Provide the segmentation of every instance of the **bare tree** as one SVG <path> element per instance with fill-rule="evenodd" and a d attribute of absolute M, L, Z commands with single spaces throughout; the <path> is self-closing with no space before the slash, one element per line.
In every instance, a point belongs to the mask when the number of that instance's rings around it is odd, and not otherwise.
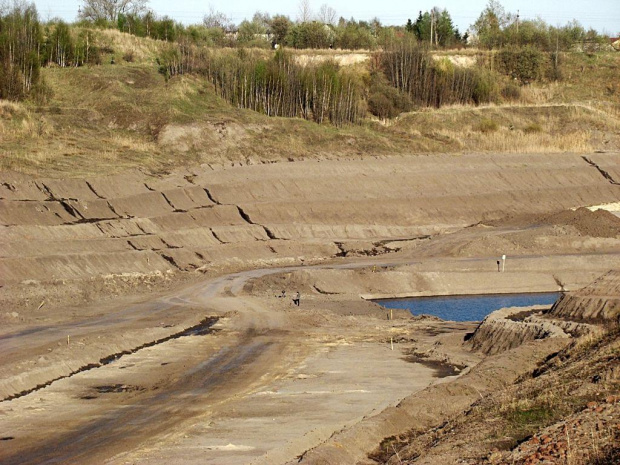
<path fill-rule="evenodd" d="M 149 0 L 83 0 L 82 7 L 78 16 L 82 19 L 95 21 L 100 20 L 106 20 L 115 22 L 120 14 L 134 14 L 146 11 L 146 6 Z"/>
<path fill-rule="evenodd" d="M 209 13 L 204 16 L 203 20 L 203 24 L 208 28 L 219 28 L 225 30 L 231 27 L 231 18 L 227 16 L 223 13 L 219 11 L 216 11 L 211 4 L 209 8 Z"/>
<path fill-rule="evenodd" d="M 336 10 L 326 4 L 322 4 L 319 10 L 319 19 L 322 23 L 336 26 L 337 15 Z"/>
<path fill-rule="evenodd" d="M 300 0 L 298 6 L 298 22 L 303 23 L 311 21 L 313 14 L 311 9 L 309 0 Z"/>

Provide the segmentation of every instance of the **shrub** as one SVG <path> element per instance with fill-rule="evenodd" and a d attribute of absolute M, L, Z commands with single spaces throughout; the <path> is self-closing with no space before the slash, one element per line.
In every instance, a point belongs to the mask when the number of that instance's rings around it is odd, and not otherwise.
<path fill-rule="evenodd" d="M 538 123 L 531 123 L 524 127 L 523 132 L 527 134 L 539 133 L 543 131 L 543 130 L 542 126 Z"/>
<path fill-rule="evenodd" d="M 341 27 L 336 30 L 335 47 L 343 49 L 373 49 L 376 45 L 376 40 L 368 29 L 362 27 L 358 24 L 354 22 L 349 22 L 345 27 Z"/>
<path fill-rule="evenodd" d="M 489 133 L 497 131 L 499 128 L 499 126 L 497 122 L 493 120 L 487 118 L 483 118 L 480 122 L 478 126 L 478 130 L 483 133 Z"/>
<path fill-rule="evenodd" d="M 123 60 L 126 62 L 130 63 L 134 62 L 135 57 L 134 55 L 134 51 L 132 50 L 128 50 L 123 56 Z"/>
<path fill-rule="evenodd" d="M 524 47 L 522 48 L 506 48 L 501 50 L 496 56 L 497 66 L 500 71 L 523 84 L 527 84 L 540 79 L 542 75 L 543 53 L 539 50 L 532 47 Z"/>
<path fill-rule="evenodd" d="M 40 62 L 39 51 L 43 45 L 42 31 L 35 6 L 17 3 L 11 8 L 0 7 L 0 99 L 19 100 L 25 98 L 40 81 Z"/>
<path fill-rule="evenodd" d="M 471 76 L 470 80 L 474 84 L 470 88 L 471 93 L 470 98 L 477 105 L 485 103 L 494 102 L 498 100 L 498 92 L 497 75 L 489 71 L 481 70 L 466 70 Z M 468 103 L 468 101 L 466 100 L 461 103 Z"/>
<path fill-rule="evenodd" d="M 512 101 L 518 101 L 521 97 L 521 88 L 517 85 L 513 83 L 509 83 L 503 87 L 501 91 L 501 95 L 505 100 Z"/>
<path fill-rule="evenodd" d="M 371 82 L 368 101 L 368 107 L 370 112 L 374 115 L 383 119 L 393 118 L 404 112 L 411 110 L 412 104 L 408 96 L 404 93 L 389 85 L 384 75 L 378 72 L 373 72 L 371 78 Z"/>
<path fill-rule="evenodd" d="M 286 38 L 286 43 L 291 46 L 298 49 L 305 49 L 309 48 L 314 49 L 329 48 L 334 42 L 335 35 L 330 27 L 317 21 L 314 21 L 297 24 L 291 27 Z"/>

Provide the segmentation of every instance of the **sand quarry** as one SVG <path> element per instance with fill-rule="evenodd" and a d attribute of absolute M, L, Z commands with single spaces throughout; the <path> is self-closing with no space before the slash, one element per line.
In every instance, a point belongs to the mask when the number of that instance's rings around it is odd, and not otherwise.
<path fill-rule="evenodd" d="M 0 173 L 0 463 L 217 464 L 535 463 L 570 463 L 546 460 L 541 447 L 557 436 L 553 428 L 516 447 L 481 441 L 458 417 L 537 369 L 579 338 L 599 334 L 620 312 L 620 154 L 598 153 L 585 156 L 569 154 L 453 155 L 310 161 L 242 166 L 203 166 L 158 176 L 138 172 L 86 179 L 39 179 L 15 173 Z M 368 299 L 385 297 L 532 292 L 565 291 L 561 301 L 552 308 L 502 309 L 483 322 L 456 323 L 396 310 L 392 315 Z M 576 425 L 618 421 L 618 406 L 614 399 L 591 406 Z M 418 434 L 400 446 L 408 458 L 387 450 L 385 439 L 417 430 Z M 571 452 L 576 464 L 590 446 L 586 442 Z M 620 373 L 611 369 L 604 380 L 617 388 Z M 497 272 L 497 259 L 507 254 L 506 271 Z M 297 291 L 302 296 L 299 308 L 290 300 Z M 449 419 L 455 427 L 441 433 Z"/>

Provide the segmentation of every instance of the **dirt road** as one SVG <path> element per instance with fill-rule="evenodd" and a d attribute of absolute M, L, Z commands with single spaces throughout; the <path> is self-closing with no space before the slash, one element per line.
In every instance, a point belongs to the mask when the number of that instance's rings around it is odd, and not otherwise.
<path fill-rule="evenodd" d="M 7 360 L 18 363 L 24 359 L 38 358 L 42 363 L 48 348 L 65 339 L 67 334 L 83 343 L 76 348 L 87 353 L 89 342 L 119 332 L 134 331 L 153 321 L 170 321 L 187 311 L 197 316 L 218 315 L 222 317 L 209 334 L 174 338 L 122 357 L 116 361 L 69 376 L 13 400 L 0 403 L 0 433 L 6 439 L 0 452 L 1 463 L 99 463 L 116 455 L 156 442 L 158 451 L 165 437 L 217 418 L 222 430 L 223 416 L 238 408 L 247 413 L 276 392 L 292 390 L 292 383 L 306 382 L 306 388 L 285 397 L 308 398 L 289 417 L 311 417 L 292 426 L 276 423 L 275 430 L 282 441 L 271 440 L 271 448 L 265 448 L 265 428 L 247 431 L 255 437 L 251 456 L 271 455 L 288 444 L 288 454 L 281 457 L 284 462 L 326 439 L 332 432 L 398 400 L 414 390 L 423 388 L 435 379 L 432 369 L 413 365 L 401 360 L 399 352 L 386 351 L 386 344 L 373 343 L 353 348 L 343 339 L 343 333 L 332 335 L 311 328 L 286 301 L 267 302 L 242 294 L 248 280 L 282 272 L 300 270 L 307 267 L 255 270 L 225 276 L 187 287 L 175 294 L 125 307 L 104 316 L 80 321 L 75 324 L 35 328 L 31 331 L 4 335 L 0 341 L 0 348 Z M 287 409 L 282 410 L 282 400 L 276 397 L 269 416 L 286 416 Z M 215 463 L 223 463 L 221 455 L 227 443 L 205 448 L 213 452 Z M 370 259 L 331 266 L 349 268 L 368 266 Z M 312 374 L 297 373 L 306 365 L 314 365 Z M 373 332 L 366 329 L 364 338 L 373 340 Z M 363 357 L 365 364 L 354 366 L 358 357 Z M 386 372 L 384 377 L 376 378 L 377 370 Z M 208 437 L 226 437 L 225 432 L 221 432 Z M 333 361 L 326 367 L 325 354 Z M 315 311 L 306 307 L 306 317 Z M 249 451 L 240 448 L 246 457 Z M 257 436 L 263 446 L 258 448 Z"/>

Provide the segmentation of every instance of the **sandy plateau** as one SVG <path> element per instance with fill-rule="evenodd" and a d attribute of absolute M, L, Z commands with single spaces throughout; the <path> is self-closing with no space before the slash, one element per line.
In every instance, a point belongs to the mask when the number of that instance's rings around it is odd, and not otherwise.
<path fill-rule="evenodd" d="M 132 172 L 117 176 L 83 179 L 37 179 L 16 173 L 0 173 L 0 463 L 220 464 L 531 463 L 594 463 L 598 456 L 615 457 L 620 436 L 620 365 L 617 327 L 620 309 L 620 154 L 599 153 L 586 156 L 567 154 L 420 156 L 332 161 L 312 161 L 228 167 L 207 165 L 160 176 Z M 391 314 L 368 299 L 383 297 L 447 295 L 563 291 L 554 307 L 503 309 L 480 322 L 450 322 L 397 310 Z M 538 431 L 493 420 L 519 403 L 519 394 L 530 392 L 530 408 L 541 393 L 557 391 L 575 400 L 562 418 L 548 417 Z M 505 272 L 498 272 L 497 260 L 507 254 Z M 597 427 L 597 443 L 583 431 Z M 292 305 L 296 291 L 301 295 L 301 306 Z"/>

